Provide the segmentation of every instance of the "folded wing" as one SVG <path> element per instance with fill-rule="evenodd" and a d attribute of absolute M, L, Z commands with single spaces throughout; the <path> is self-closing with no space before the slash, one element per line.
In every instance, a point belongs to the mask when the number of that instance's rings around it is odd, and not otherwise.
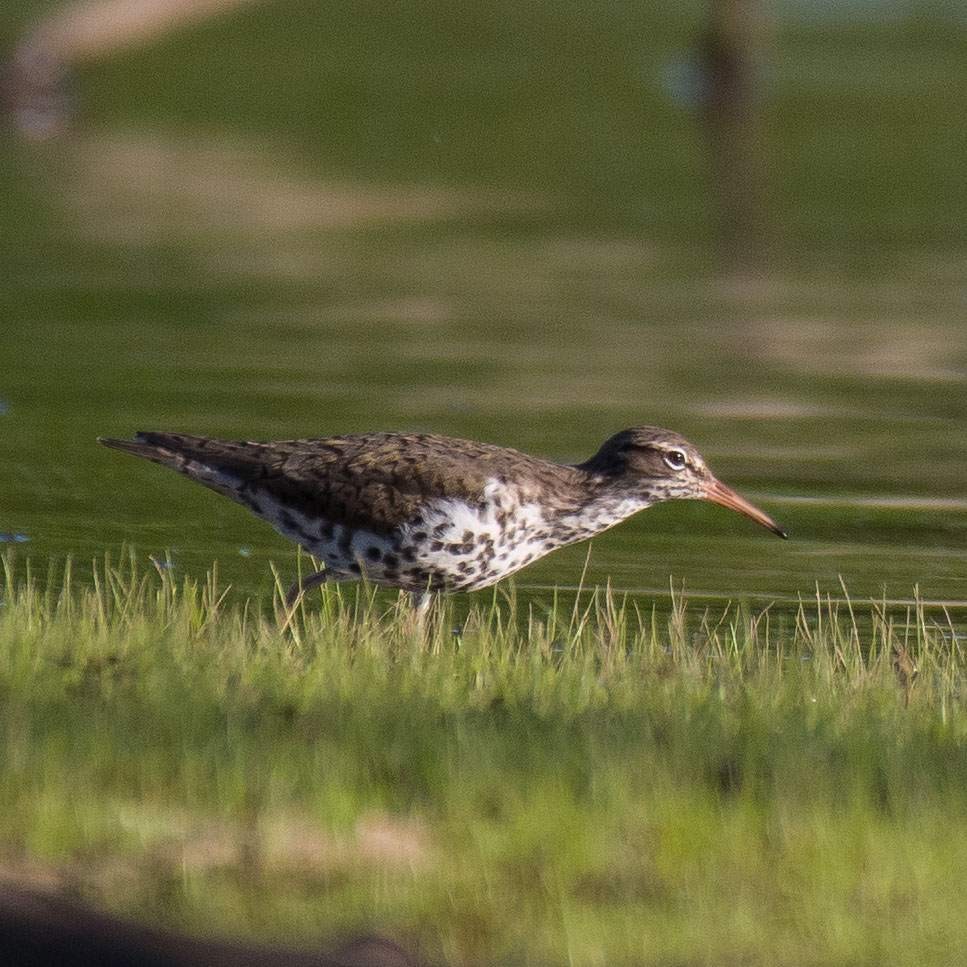
<path fill-rule="evenodd" d="M 455 450 L 449 439 L 429 434 L 369 434 L 275 442 L 227 441 L 175 433 L 140 432 L 133 441 L 102 438 L 100 443 L 169 467 L 210 488 L 255 510 L 267 498 L 309 516 L 389 533 L 402 520 L 413 519 L 429 498 L 455 498 L 478 504 L 483 498 L 483 490 L 492 471 L 487 465 L 497 449 L 484 444 L 467 444 Z"/>

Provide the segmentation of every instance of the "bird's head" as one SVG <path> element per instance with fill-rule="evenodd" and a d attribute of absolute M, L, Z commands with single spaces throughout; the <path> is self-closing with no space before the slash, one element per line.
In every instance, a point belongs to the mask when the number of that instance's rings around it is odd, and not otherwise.
<path fill-rule="evenodd" d="M 629 491 L 651 503 L 672 499 L 705 499 L 743 514 L 785 539 L 787 533 L 767 515 L 717 479 L 710 471 L 695 447 L 678 434 L 661 428 L 642 426 L 621 431 L 606 441 L 595 456 L 580 467 L 598 476 L 607 484 Z"/>

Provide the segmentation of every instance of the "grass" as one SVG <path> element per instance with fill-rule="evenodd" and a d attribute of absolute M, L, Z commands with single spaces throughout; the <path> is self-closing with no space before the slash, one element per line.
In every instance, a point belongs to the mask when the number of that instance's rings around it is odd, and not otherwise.
<path fill-rule="evenodd" d="M 669 613 L 643 611 L 602 590 L 525 611 L 505 592 L 489 606 L 451 604 L 421 629 L 406 608 L 367 589 L 325 588 L 288 619 L 221 589 L 214 570 L 202 585 L 139 569 L 134 559 L 97 565 L 93 582 L 79 587 L 68 572 L 44 583 L 8 555 L 0 621 L 0 874 L 66 888 L 119 912 L 200 932 L 241 933 L 308 943 L 355 929 L 379 929 L 454 963 L 697 964 L 947 964 L 967 942 L 961 903 L 967 879 L 967 842 L 957 833 L 967 811 L 963 630 L 919 606 L 895 615 L 883 604 L 809 599 L 793 612 L 699 611 L 677 595 Z"/>

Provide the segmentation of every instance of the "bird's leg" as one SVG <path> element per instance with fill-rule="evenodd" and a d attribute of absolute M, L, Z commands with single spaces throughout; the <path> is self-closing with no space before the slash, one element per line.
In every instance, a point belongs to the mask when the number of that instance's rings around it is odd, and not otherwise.
<path fill-rule="evenodd" d="M 303 594 L 309 590 L 329 581 L 344 579 L 330 570 L 322 570 L 295 581 L 288 591 L 285 598 L 285 605 L 287 609 L 293 608 Z"/>
<path fill-rule="evenodd" d="M 420 591 L 409 591 L 410 609 L 405 615 L 405 626 L 421 639 L 426 641 L 431 627 L 428 621 L 428 617 L 437 594 L 427 589 Z"/>
<path fill-rule="evenodd" d="M 436 597 L 435 592 L 428 590 L 410 592 L 411 605 L 421 622 L 429 611 L 432 604 Z"/>

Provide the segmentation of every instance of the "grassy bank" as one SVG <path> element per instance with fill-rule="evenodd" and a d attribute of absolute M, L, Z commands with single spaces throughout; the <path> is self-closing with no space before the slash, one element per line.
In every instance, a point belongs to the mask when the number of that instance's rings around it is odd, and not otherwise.
<path fill-rule="evenodd" d="M 961 900 L 967 887 L 967 767 L 962 630 L 919 607 L 893 614 L 883 604 L 808 600 L 796 613 L 735 609 L 711 615 L 681 599 L 661 617 L 590 590 L 571 603 L 523 612 L 505 595 L 490 607 L 437 615 L 422 632 L 407 611 L 363 590 L 315 595 L 291 621 L 220 591 L 215 577 L 200 587 L 131 565 L 100 567 L 94 585 L 31 581 L 25 567 L 8 559 L 0 620 L 0 876 L 71 889 L 113 910 L 190 929 L 310 942 L 357 928 L 378 929 L 455 963 L 698 964 L 948 964 L 967 943 Z"/>

